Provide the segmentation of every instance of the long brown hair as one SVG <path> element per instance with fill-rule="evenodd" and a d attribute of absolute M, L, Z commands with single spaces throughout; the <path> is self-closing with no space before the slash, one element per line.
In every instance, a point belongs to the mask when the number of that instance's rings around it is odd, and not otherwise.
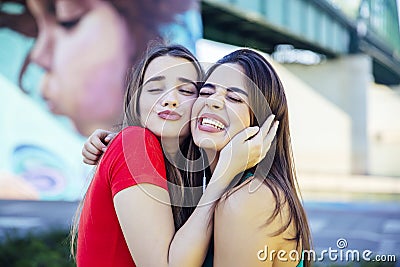
<path fill-rule="evenodd" d="M 232 63 L 240 65 L 249 79 L 246 84 L 249 88 L 249 99 L 251 111 L 251 126 L 262 125 L 271 113 L 276 115 L 275 120 L 279 120 L 279 127 L 273 145 L 275 149 L 269 151 L 265 159 L 256 166 L 248 170 L 254 174 L 262 176 L 264 182 L 271 190 L 276 201 L 276 205 L 273 213 L 266 223 L 271 222 L 281 211 L 284 205 L 288 205 L 290 212 L 288 220 L 275 234 L 277 235 L 283 232 L 294 222 L 296 236 L 289 240 L 295 240 L 297 244 L 303 250 L 309 250 L 311 246 L 311 235 L 305 211 L 303 207 L 297 191 L 298 187 L 290 137 L 288 107 L 283 85 L 273 67 L 261 54 L 249 49 L 239 49 L 227 55 L 218 61 L 215 65 L 211 67 L 207 73 L 207 77 L 217 68 L 222 64 Z M 304 258 L 304 266 L 310 266 L 310 261 Z M 268 164 L 268 159 L 272 159 L 272 165 Z"/>
<path fill-rule="evenodd" d="M 168 56 L 182 58 L 190 62 L 196 69 L 198 76 L 198 82 L 202 80 L 204 75 L 203 71 L 199 63 L 193 54 L 187 49 L 180 45 L 168 45 L 170 46 L 152 43 L 142 60 L 137 65 L 133 67 L 131 73 L 128 78 L 128 86 L 125 94 L 124 107 L 124 120 L 123 124 L 119 126 L 119 131 L 128 126 L 143 126 L 140 119 L 139 104 L 139 99 L 142 91 L 142 87 L 144 80 L 144 76 L 149 65 L 154 59 L 163 56 Z M 172 163 L 164 155 L 170 197 L 172 205 L 175 229 L 179 229 L 184 224 L 191 212 L 182 209 L 184 200 L 184 188 L 187 183 L 183 178 L 183 174 L 187 170 L 181 170 L 176 167 L 176 164 Z M 78 231 L 79 218 L 86 195 L 79 205 L 75 216 L 71 231 L 71 254 L 75 256 L 75 244 Z M 185 156 L 192 142 L 191 134 L 182 143 L 180 149 Z"/>

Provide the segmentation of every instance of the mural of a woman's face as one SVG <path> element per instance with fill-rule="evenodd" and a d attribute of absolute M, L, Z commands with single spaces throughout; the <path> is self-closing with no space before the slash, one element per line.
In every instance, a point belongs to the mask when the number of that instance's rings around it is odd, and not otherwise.
<path fill-rule="evenodd" d="M 126 22 L 109 2 L 97 0 L 55 0 L 54 4 L 55 10 L 50 10 L 48 2 L 37 0 L 28 0 L 28 6 L 34 16 L 39 29 L 39 35 L 31 54 L 31 60 L 45 69 L 46 73 L 41 84 L 41 92 L 49 107 L 53 113 L 68 116 L 82 135 L 89 135 L 95 128 L 107 128 L 120 122 L 123 103 L 125 77 L 133 49 Z"/>

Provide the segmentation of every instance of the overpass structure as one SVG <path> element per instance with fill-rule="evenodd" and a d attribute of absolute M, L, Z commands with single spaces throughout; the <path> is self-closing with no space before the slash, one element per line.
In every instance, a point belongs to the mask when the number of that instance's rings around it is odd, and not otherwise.
<path fill-rule="evenodd" d="M 372 58 L 373 75 L 377 83 L 388 84 L 400 84 L 400 34 L 398 8 L 395 0 L 361 0 L 357 17 L 353 19 L 347 16 L 338 8 L 327 0 L 201 0 L 204 32 L 204 38 L 240 46 L 253 47 L 268 53 L 272 53 L 278 44 L 289 44 L 298 49 L 310 50 L 324 55 L 331 59 L 351 54 L 364 53 Z"/>
<path fill-rule="evenodd" d="M 354 16 L 348 16 L 333 4 L 333 0 L 201 0 L 202 15 L 204 31 L 204 38 L 239 46 L 252 47 L 273 55 L 279 54 L 275 48 L 281 44 L 289 44 L 298 52 L 312 51 L 324 59 L 320 64 L 285 64 L 285 67 L 307 84 L 320 99 L 310 103 L 305 95 L 301 95 L 298 86 L 294 85 L 299 99 L 296 103 L 309 103 L 309 108 L 298 109 L 302 116 L 298 119 L 303 123 L 302 128 L 312 128 L 306 135 L 315 139 L 302 140 L 309 145 L 304 151 L 304 155 L 308 155 L 314 149 L 326 154 L 308 160 L 310 166 L 316 166 L 315 162 L 321 158 L 325 157 L 326 168 L 321 171 L 337 171 L 334 166 L 345 166 L 339 171 L 356 174 L 370 174 L 370 168 L 370 140 L 368 127 L 369 95 L 372 79 L 377 83 L 388 85 L 400 85 L 400 33 L 397 0 L 359 0 L 358 10 Z M 325 132 L 313 123 L 306 120 L 307 114 L 311 117 L 321 116 L 320 126 L 326 121 L 333 122 L 325 126 L 330 128 Z M 328 106 L 335 110 L 332 114 L 325 108 L 317 108 Z M 320 140 L 319 147 L 312 148 L 316 140 Z M 336 153 L 341 156 L 334 159 L 330 158 Z"/>

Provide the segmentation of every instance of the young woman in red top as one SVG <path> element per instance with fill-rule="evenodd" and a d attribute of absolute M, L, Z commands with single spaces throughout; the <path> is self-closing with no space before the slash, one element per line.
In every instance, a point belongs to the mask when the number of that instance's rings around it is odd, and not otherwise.
<path fill-rule="evenodd" d="M 77 266 L 201 266 L 207 251 L 212 231 L 213 206 L 208 204 L 219 198 L 226 190 L 235 175 L 256 164 L 266 151 L 268 146 L 261 149 L 265 136 L 268 143 L 274 137 L 274 129 L 267 135 L 269 125 L 259 131 L 257 127 L 246 129 L 232 139 L 230 148 L 222 149 L 220 155 L 221 168 L 214 170 L 209 182 L 196 207 L 189 218 L 183 207 L 185 181 L 176 166 L 180 163 L 176 161 L 181 153 L 185 154 L 191 140 L 189 123 L 192 106 L 198 95 L 196 83 L 202 79 L 201 67 L 191 53 L 181 46 L 158 47 L 147 55 L 133 73 L 125 100 L 125 124 L 123 129 L 110 144 L 100 161 L 93 179 L 85 197 L 79 224 L 77 251 Z M 237 156 L 237 160 L 231 160 L 231 152 Z M 148 128 L 146 130 L 132 124 Z M 252 140 L 247 139 L 255 134 Z M 163 150 L 158 142 L 162 142 Z"/>

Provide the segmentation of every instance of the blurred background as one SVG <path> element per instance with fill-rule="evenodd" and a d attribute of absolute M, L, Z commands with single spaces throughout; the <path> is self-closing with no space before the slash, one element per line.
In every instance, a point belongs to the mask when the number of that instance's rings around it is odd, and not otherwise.
<path fill-rule="evenodd" d="M 143 52 L 148 43 L 155 39 L 187 46 L 204 62 L 213 62 L 239 47 L 250 47 L 263 52 L 266 58 L 272 62 L 285 86 L 289 107 L 293 147 L 300 189 L 312 228 L 315 250 L 338 249 L 337 240 L 346 239 L 348 249 L 371 250 L 376 255 L 397 255 L 397 263 L 387 259 L 387 266 L 400 266 L 400 87 L 400 4 L 398 0 L 172 0 L 165 1 L 117 0 L 104 1 L 49 0 L 0 0 L 0 138 L 2 145 L 0 152 L 0 240 L 9 240 L 11 234 L 38 232 L 48 229 L 68 229 L 77 204 L 85 190 L 91 175 L 91 168 L 83 164 L 80 153 L 84 140 L 96 128 L 112 129 L 120 118 L 124 78 L 127 69 Z M 315 264 L 350 264 L 326 259 Z M 384 266 L 383 262 L 374 262 L 372 266 Z M 5 266 L 13 266 L 10 260 Z"/>

